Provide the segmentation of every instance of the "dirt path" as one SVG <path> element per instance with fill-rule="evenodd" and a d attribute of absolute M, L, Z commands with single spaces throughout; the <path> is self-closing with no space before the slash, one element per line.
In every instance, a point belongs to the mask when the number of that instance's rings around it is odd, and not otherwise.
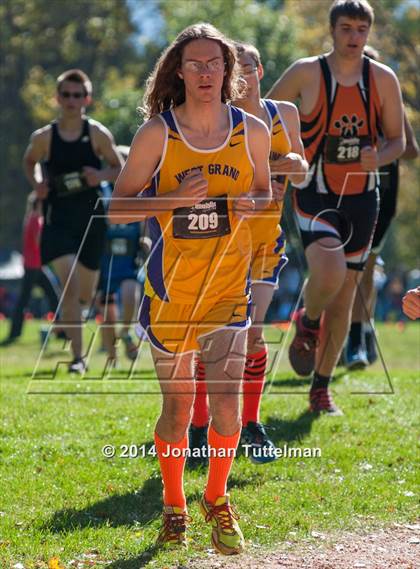
<path fill-rule="evenodd" d="M 250 548 L 242 555 L 229 558 L 208 552 L 208 558 L 192 561 L 188 565 L 188 569 L 346 569 L 420 569 L 420 523 L 416 524 L 395 524 L 390 528 L 370 531 L 364 535 L 360 533 L 340 534 L 329 536 L 315 532 L 311 535 L 320 543 L 304 542 L 299 544 L 299 549 L 294 542 L 285 542 L 281 549 L 263 554 L 254 549 L 255 554 L 251 555 Z"/>

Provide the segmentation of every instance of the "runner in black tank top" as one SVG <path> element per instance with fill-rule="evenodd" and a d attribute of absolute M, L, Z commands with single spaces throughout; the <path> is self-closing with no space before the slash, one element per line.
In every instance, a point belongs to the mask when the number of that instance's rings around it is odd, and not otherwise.
<path fill-rule="evenodd" d="M 75 221 L 82 223 L 85 217 L 89 217 L 94 210 L 97 199 L 101 194 L 99 186 L 89 187 L 83 173 L 83 166 L 90 166 L 97 169 L 101 169 L 101 161 L 94 151 L 90 135 L 89 121 L 86 117 L 83 121 L 82 133 L 78 139 L 70 142 L 62 139 L 59 134 L 57 120 L 51 124 L 52 132 L 49 158 L 44 165 L 50 191 L 44 203 L 45 211 L 51 219 L 52 224 L 55 220 L 65 222 L 68 218 L 69 211 L 77 211 L 78 217 Z"/>
<path fill-rule="evenodd" d="M 46 264 L 63 255 L 74 254 L 78 255 L 78 261 L 88 269 L 97 271 L 103 250 L 106 227 L 104 217 L 94 217 L 86 233 L 89 222 L 93 215 L 104 216 L 103 204 L 97 200 L 101 195 L 100 186 L 88 186 L 83 170 L 86 165 L 100 170 L 102 162 L 93 151 L 88 118 L 84 119 L 81 135 L 77 140 L 69 142 L 62 139 L 59 133 L 57 121 L 51 124 L 50 158 L 44 163 L 44 170 L 50 190 L 44 204 L 45 227 L 41 241 L 41 251 L 43 263 Z M 83 239 L 83 246 L 80 248 Z"/>
<path fill-rule="evenodd" d="M 69 366 L 69 371 L 83 373 L 86 367 L 82 357 L 82 327 L 73 325 L 81 323 L 81 303 L 90 304 L 96 288 L 100 258 L 102 253 L 106 228 L 102 204 L 96 205 L 100 196 L 100 183 L 105 180 L 115 181 L 122 163 L 111 134 L 103 125 L 84 116 L 85 108 L 91 101 L 91 81 L 81 70 L 69 70 L 57 79 L 57 99 L 61 112 L 58 120 L 34 132 L 24 158 L 25 173 L 38 198 L 45 201 L 43 205 L 45 220 L 41 237 L 41 255 L 43 264 L 51 263 L 60 280 L 64 293 L 60 302 L 64 322 L 71 324 L 65 331 L 71 340 L 74 359 Z M 42 163 L 42 180 L 36 179 L 35 170 L 37 163 Z M 109 168 L 101 168 L 102 158 L 107 162 Z"/>

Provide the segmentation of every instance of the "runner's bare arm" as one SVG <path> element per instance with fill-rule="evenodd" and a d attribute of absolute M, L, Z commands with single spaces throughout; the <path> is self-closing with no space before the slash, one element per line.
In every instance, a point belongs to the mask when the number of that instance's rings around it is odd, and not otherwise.
<path fill-rule="evenodd" d="M 246 194 L 242 194 L 235 202 L 234 207 L 235 213 L 241 217 L 245 217 L 255 211 L 261 210 L 267 207 L 272 199 L 272 195 L 270 179 L 269 159 L 270 143 L 270 138 L 268 130 L 266 126 L 262 121 L 251 115 L 246 116 L 248 132 L 248 142 L 249 150 L 254 166 L 254 177 L 251 191 Z"/>
<path fill-rule="evenodd" d="M 165 126 L 159 118 L 155 117 L 143 125 L 135 135 L 127 160 L 116 182 L 108 214 L 112 223 L 128 223 L 155 216 L 165 211 L 171 211 L 177 207 L 193 205 L 204 199 L 207 194 L 208 183 L 199 171 L 195 171 L 186 176 L 181 184 L 173 190 L 162 195 L 150 197 L 141 193 L 151 181 L 153 175 L 163 155 L 166 135 Z"/>
<path fill-rule="evenodd" d="M 312 66 L 307 59 L 303 59 L 297 61 L 286 70 L 267 93 L 265 97 L 279 101 L 287 101 L 294 102 L 301 97 L 302 89 L 308 72 L 311 71 Z"/>
<path fill-rule="evenodd" d="M 300 120 L 297 108 L 293 103 L 287 102 L 278 102 L 279 111 L 284 120 L 291 144 L 291 152 L 278 160 L 270 162 L 271 172 L 274 168 L 278 168 L 279 173 L 287 174 L 292 183 L 298 184 L 304 182 L 308 168 L 308 164 L 305 158 L 304 149 L 300 134 Z"/>
<path fill-rule="evenodd" d="M 95 149 L 98 155 L 105 160 L 107 164 L 107 168 L 97 169 L 86 165 L 83 169 L 88 185 L 92 186 L 96 186 L 102 181 L 114 182 L 117 178 L 120 172 L 124 162 L 115 144 L 113 136 L 109 130 L 105 128 L 102 124 L 92 120 L 91 130 L 93 138 Z"/>
<path fill-rule="evenodd" d="M 377 66 L 380 65 L 381 69 L 378 70 L 377 78 L 379 91 L 383 94 L 381 125 L 384 135 L 385 143 L 378 152 L 378 167 L 382 166 L 391 162 L 398 158 L 403 154 L 405 147 L 403 108 L 401 91 L 398 80 L 392 70 L 376 62 L 372 63 Z"/>
<path fill-rule="evenodd" d="M 49 190 L 46 180 L 37 179 L 36 172 L 36 164 L 47 158 L 48 140 L 48 127 L 45 127 L 36 131 L 31 135 L 30 141 L 23 156 L 23 167 L 26 178 L 36 193 L 39 199 L 45 199 Z"/>
<path fill-rule="evenodd" d="M 406 111 L 404 111 L 404 128 L 406 139 L 406 147 L 404 153 L 402 154 L 401 159 L 406 159 L 410 160 L 415 159 L 419 156 L 419 147 L 411 124 L 407 116 Z"/>
<path fill-rule="evenodd" d="M 410 319 L 414 320 L 420 317 L 420 287 L 416 287 L 418 288 L 407 291 L 402 301 L 402 305 L 403 311 Z"/>

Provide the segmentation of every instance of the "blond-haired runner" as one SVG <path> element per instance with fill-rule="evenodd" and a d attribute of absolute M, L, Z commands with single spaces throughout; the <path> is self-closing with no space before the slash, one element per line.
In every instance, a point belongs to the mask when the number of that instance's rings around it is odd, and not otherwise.
<path fill-rule="evenodd" d="M 267 358 L 267 347 L 265 343 L 263 332 L 264 319 L 278 281 L 280 272 L 287 262 L 285 251 L 285 236 L 280 224 L 283 207 L 283 199 L 287 184 L 287 176 L 295 183 L 303 182 L 308 167 L 304 155 L 303 144 L 300 137 L 300 122 L 296 106 L 289 102 L 280 102 L 261 98 L 260 82 L 264 73 L 259 52 L 253 45 L 235 42 L 241 75 L 246 84 L 246 95 L 235 101 L 234 104 L 265 122 L 271 134 L 270 164 L 272 175 L 273 202 L 262 212 L 249 220 L 252 238 L 251 281 L 252 313 L 251 313 L 252 325 L 248 332 L 247 353 L 243 385 L 242 439 L 245 444 L 250 446 L 247 453 L 252 462 L 263 464 L 275 460 L 274 445 L 270 440 L 259 418 L 260 405 L 264 387 Z M 200 447 L 206 439 L 208 417 L 203 365 L 198 361 L 197 372 L 197 390 L 190 433 L 190 447 Z"/>
<path fill-rule="evenodd" d="M 156 426 L 155 439 L 164 487 L 164 505 L 163 524 L 158 540 L 159 544 L 185 544 L 188 518 L 183 483 L 183 474 L 188 446 L 187 433 L 194 396 L 193 358 L 195 350 L 200 350 L 206 371 L 212 420 L 209 430 L 209 470 L 207 483 L 200 506 L 205 519 L 212 527 L 212 544 L 224 555 L 239 553 L 244 545 L 236 514 L 229 502 L 226 485 L 240 435 L 239 392 L 244 369 L 250 301 L 247 280 L 252 247 L 250 232 L 246 218 L 267 205 L 271 199 L 269 163 L 269 133 L 261 121 L 226 103 L 237 95 L 234 46 L 210 24 L 197 24 L 185 29 L 161 56 L 147 85 L 145 107 L 149 120 L 140 128 L 134 139 L 127 162 L 116 184 L 115 198 L 136 196 L 145 185 L 149 186 L 137 200 L 117 199 L 111 203 L 111 219 L 116 222 L 126 222 L 148 217 L 154 247 L 149 261 L 145 294 L 140 312 L 140 324 L 148 335 L 163 398 L 162 411 Z"/>

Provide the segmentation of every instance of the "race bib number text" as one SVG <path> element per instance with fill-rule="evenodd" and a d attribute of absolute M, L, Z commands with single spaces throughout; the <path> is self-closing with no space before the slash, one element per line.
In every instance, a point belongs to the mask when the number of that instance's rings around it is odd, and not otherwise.
<path fill-rule="evenodd" d="M 217 237 L 229 234 L 231 232 L 228 212 L 227 195 L 217 197 L 204 200 L 192 207 L 182 207 L 174 209 L 173 224 L 173 236 L 176 238 L 189 239 L 197 239 Z"/>
<path fill-rule="evenodd" d="M 345 137 L 328 135 L 326 139 L 324 156 L 326 163 L 339 164 L 344 164 L 360 162 L 360 153 L 362 148 L 372 143 L 369 136 L 346 138 Z"/>

